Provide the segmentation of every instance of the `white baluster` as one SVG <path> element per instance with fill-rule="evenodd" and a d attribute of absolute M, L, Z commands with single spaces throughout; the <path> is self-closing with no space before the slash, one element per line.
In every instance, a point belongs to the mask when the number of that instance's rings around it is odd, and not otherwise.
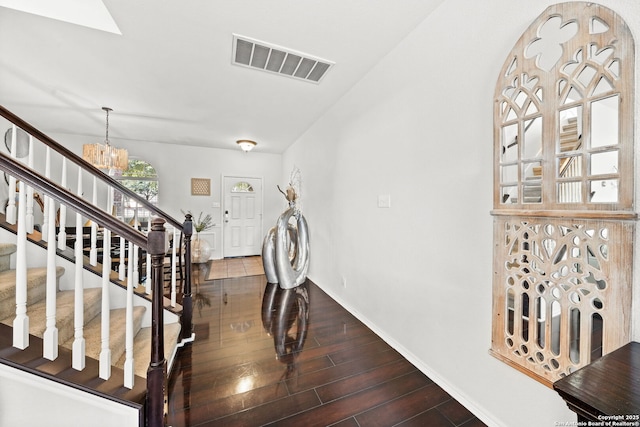
<path fill-rule="evenodd" d="M 179 243 L 179 237 L 177 233 L 177 229 L 175 227 L 173 230 L 173 243 L 171 263 L 171 306 L 174 307 L 176 306 L 177 290 L 177 280 L 176 282 L 177 274 L 177 246 Z"/>
<path fill-rule="evenodd" d="M 111 375 L 111 361 L 110 338 L 110 298 L 109 294 L 110 284 L 111 262 L 111 255 L 110 251 L 111 243 L 111 231 L 103 226 L 103 255 L 102 284 L 101 329 L 100 377 L 107 380 Z M 107 192 L 107 206 L 109 213 L 112 209 L 113 203 L 113 190 L 110 186 Z"/>
<path fill-rule="evenodd" d="M 120 237 L 120 254 L 118 272 L 119 277 L 118 275 L 120 281 L 124 281 L 126 277 L 125 259 L 126 253 L 127 255 L 126 248 L 126 243 L 125 239 L 121 236 Z"/>
<path fill-rule="evenodd" d="M 59 210 L 60 214 L 59 222 L 58 245 L 58 249 L 62 250 L 66 249 L 66 207 L 64 204 L 60 204 Z M 67 165 L 66 158 L 62 157 L 62 169 L 61 186 L 66 189 L 67 181 Z"/>
<path fill-rule="evenodd" d="M 43 357 L 50 360 L 55 360 L 58 355 L 58 330 L 56 326 L 56 310 L 57 288 L 56 256 L 55 235 L 55 201 L 45 194 L 45 205 L 50 212 L 44 211 L 50 223 L 47 228 L 48 232 L 47 240 L 54 243 L 47 245 L 47 268 L 46 291 L 46 329 L 44 334 Z"/>
<path fill-rule="evenodd" d="M 125 357 L 124 372 L 124 386 L 128 388 L 132 389 L 134 385 L 134 362 L 133 347 L 134 337 L 133 314 L 133 262 L 131 254 L 133 246 L 132 242 L 128 242 L 129 248 L 129 257 L 127 279 L 126 317 Z"/>
<path fill-rule="evenodd" d="M 33 187 L 29 186 L 27 187 L 26 204 L 27 202 L 26 211 L 26 231 L 30 234 L 34 232 L 34 192 Z M 33 138 L 30 134 L 29 137 L 28 167 L 33 169 Z"/>
<path fill-rule="evenodd" d="M 7 207 L 5 212 L 6 220 L 9 224 L 16 224 L 16 178 L 12 176 L 9 176 L 8 203 Z M 12 126 L 11 152 L 10 154 L 13 159 L 16 159 L 17 133 L 17 128 L 14 124 Z"/>
<path fill-rule="evenodd" d="M 139 284 L 139 277 L 138 260 L 139 256 L 138 251 L 138 246 L 134 245 L 129 246 L 133 248 L 128 258 L 129 262 L 133 264 L 133 268 L 132 275 L 133 286 L 137 288 Z M 138 228 L 138 211 L 137 206 L 134 212 L 134 223 L 133 228 L 137 230 Z"/>
<path fill-rule="evenodd" d="M 27 274 L 26 251 L 26 244 L 27 240 L 25 223 L 26 211 L 25 183 L 21 181 L 19 184 L 18 219 L 17 223 L 16 260 L 16 317 L 13 323 L 13 346 L 20 349 L 24 349 L 29 346 L 29 319 L 27 313 Z"/>
<path fill-rule="evenodd" d="M 48 228 L 50 226 L 49 215 L 49 203 L 53 203 L 52 199 L 45 195 L 44 202 L 43 215 L 42 238 L 43 241 L 55 241 L 55 231 L 54 233 L 54 240 L 49 240 L 50 234 Z M 45 176 L 48 180 L 50 177 L 50 155 L 51 151 L 49 146 L 46 147 L 45 166 Z M 52 223 L 55 230 L 55 220 Z M 53 218 L 55 218 L 55 209 L 53 213 Z"/>
<path fill-rule="evenodd" d="M 90 263 L 93 267 L 97 265 L 98 254 L 97 245 L 97 233 L 98 227 L 96 222 L 92 220 L 91 225 L 91 238 L 90 259 Z M 97 178 L 94 174 L 93 179 L 93 192 L 92 201 L 93 205 L 97 207 Z"/>
<path fill-rule="evenodd" d="M 134 287 L 138 288 L 139 282 L 139 271 L 138 264 L 139 254 L 139 250 L 138 246 L 134 245 L 133 246 L 132 252 L 130 255 L 130 260 L 133 265 L 132 280 Z"/>
<path fill-rule="evenodd" d="M 83 273 L 84 262 L 83 249 L 83 232 L 82 215 L 76 212 L 76 238 L 74 248 L 75 276 L 74 285 L 75 292 L 74 297 L 74 340 L 72 350 L 72 367 L 77 370 L 83 370 L 85 366 L 85 340 L 83 335 L 84 319 L 84 306 Z M 82 169 L 78 167 L 78 182 L 77 193 L 81 198 L 82 192 Z"/>

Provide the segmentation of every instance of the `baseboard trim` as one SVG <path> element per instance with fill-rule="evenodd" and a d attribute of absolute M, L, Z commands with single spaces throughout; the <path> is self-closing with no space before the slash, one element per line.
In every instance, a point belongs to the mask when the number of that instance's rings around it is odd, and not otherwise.
<path fill-rule="evenodd" d="M 194 341 L 195 339 L 195 333 L 192 333 L 190 337 L 186 338 L 183 338 L 177 345 L 178 348 L 180 348 L 184 346 L 186 344 Z"/>
<path fill-rule="evenodd" d="M 435 383 L 474 414 L 476 417 L 489 426 L 503 427 L 507 427 L 498 422 L 489 414 L 480 407 L 458 388 L 447 381 L 434 370 L 414 354 L 391 337 L 373 322 L 337 295 L 320 285 L 312 278 L 307 279 L 317 286 L 330 297 L 365 325 L 422 372 L 426 375 Z"/>

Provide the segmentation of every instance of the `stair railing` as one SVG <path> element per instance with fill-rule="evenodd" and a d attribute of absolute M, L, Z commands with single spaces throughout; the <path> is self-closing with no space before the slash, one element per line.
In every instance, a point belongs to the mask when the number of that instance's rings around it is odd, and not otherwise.
<path fill-rule="evenodd" d="M 133 256 L 140 247 L 148 253 L 146 291 L 152 295 L 152 332 L 151 361 L 147 374 L 147 426 L 163 426 L 166 397 L 167 369 L 163 346 L 163 313 L 164 303 L 163 268 L 166 246 L 164 224 L 183 233 L 185 242 L 184 267 L 184 285 L 182 290 L 181 345 L 194 339 L 192 324 L 191 265 L 190 240 L 192 232 L 192 217 L 188 215 L 182 224 L 98 169 L 7 110 L 0 106 L 0 114 L 14 125 L 10 156 L 0 152 L 0 168 L 9 178 L 9 200 L 7 208 L 7 219 L 11 216 L 11 207 L 16 208 L 17 237 L 16 280 L 22 282 L 16 288 L 16 320 L 14 324 L 14 347 L 25 348 L 28 344 L 29 323 L 26 305 L 26 235 L 33 232 L 33 201 L 34 190 L 41 192 L 45 201 L 39 200 L 43 213 L 42 240 L 48 242 L 48 275 L 46 289 L 47 297 L 45 343 L 43 357 L 53 360 L 57 357 L 57 330 L 55 326 L 56 311 L 55 294 L 57 290 L 55 259 L 56 251 L 56 223 L 60 231 L 58 235 L 59 248 L 66 249 L 66 207 L 76 212 L 76 235 L 74 251 L 76 265 L 74 337 L 73 350 L 73 367 L 81 371 L 84 367 L 84 339 L 82 335 L 83 287 L 81 278 L 83 259 L 82 218 L 91 220 L 91 244 L 89 259 L 92 265 L 96 265 L 98 248 L 96 234 L 98 225 L 104 229 L 102 271 L 102 351 L 100 355 L 100 378 L 107 379 L 111 374 L 111 359 L 109 345 L 109 288 L 112 277 L 110 253 L 112 234 L 121 237 L 120 258 L 124 258 L 125 250 Z M 146 235 L 111 214 L 115 192 L 141 205 L 158 217 L 152 221 Z M 125 373 L 124 386 L 133 388 L 133 336 L 127 325 Z M 12 157 L 16 151 L 15 142 L 18 127 L 29 134 L 29 158 L 26 164 Z M 127 320 L 132 316 L 134 280 L 134 263 L 131 259 L 127 267 Z M 77 195 L 65 188 L 67 183 L 66 169 L 68 160 L 78 166 Z M 34 137 L 46 146 L 45 167 L 33 167 Z M 61 155 L 61 184 L 50 179 L 52 169 L 50 161 L 52 151 Z M 93 182 L 92 201 L 83 198 L 83 173 L 91 175 Z M 107 197 L 106 209 L 97 206 L 98 183 Z M 175 279 L 172 279 L 172 294 L 175 298 Z M 45 170 L 45 177 L 35 170 Z M 14 190 L 17 182 L 20 191 Z M 56 202 L 60 207 L 56 214 Z"/>
<path fill-rule="evenodd" d="M 92 187 L 90 203 L 97 207 L 102 203 L 105 211 L 112 213 L 114 199 L 116 195 L 136 203 L 156 216 L 164 219 L 167 226 L 183 233 L 185 238 L 185 248 L 189 248 L 190 240 L 193 228 L 191 218 L 186 217 L 184 222 L 179 221 L 131 190 L 109 175 L 85 161 L 79 156 L 13 113 L 0 105 L 0 115 L 35 139 L 41 142 L 46 147 L 44 165 L 36 170 L 44 170 L 46 178 L 59 183 L 62 187 L 67 188 L 67 163 L 71 162 L 92 178 Z M 185 278 L 182 293 L 182 320 L 181 344 L 193 341 L 194 337 L 191 320 L 193 313 L 192 295 L 191 272 L 190 251 L 185 250 L 184 262 Z M 59 220 L 58 248 L 64 250 L 66 241 L 65 226 L 66 216 L 64 212 L 67 208 L 63 203 L 55 217 Z M 98 242 L 97 235 L 97 224 L 91 223 L 91 233 L 90 262 L 93 266 L 97 265 Z M 7 222 L 12 223 L 10 210 L 15 207 L 16 191 L 16 178 L 9 175 L 9 200 L 7 208 Z M 48 238 L 49 211 L 45 197 L 43 209 L 43 217 L 42 238 L 46 242 Z M 56 181 L 51 170 L 52 152 L 58 153 L 60 160 L 60 181 Z M 33 152 L 35 148 L 30 139 L 30 144 L 28 164 L 33 167 Z M 121 281 L 128 280 L 123 265 L 119 269 L 119 277 Z M 108 200 L 100 202 L 97 197 L 101 190 L 108 195 Z M 27 210 L 32 213 L 33 197 L 27 196 Z M 33 224 L 33 220 L 28 220 L 27 232 L 32 232 L 34 227 L 29 228 L 29 224 Z M 151 261 L 147 259 L 147 275 L 150 271 Z M 12 155 L 17 151 L 13 145 L 10 151 Z M 17 132 L 13 131 L 14 140 Z M 138 287 L 136 282 L 133 287 Z"/>

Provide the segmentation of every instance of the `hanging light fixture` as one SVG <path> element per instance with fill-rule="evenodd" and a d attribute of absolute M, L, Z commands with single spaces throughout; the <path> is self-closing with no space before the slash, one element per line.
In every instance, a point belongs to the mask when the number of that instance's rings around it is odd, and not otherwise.
<path fill-rule="evenodd" d="M 99 169 L 116 170 L 122 171 L 128 169 L 128 151 L 123 148 L 116 148 L 111 146 L 108 135 L 109 127 L 109 113 L 113 109 L 106 107 L 101 108 L 106 112 L 106 135 L 104 143 L 87 144 L 83 145 L 83 159 Z"/>
<path fill-rule="evenodd" d="M 255 141 L 243 139 L 244 140 L 238 140 L 236 141 L 237 143 L 244 152 L 248 152 L 252 150 L 257 144 Z"/>

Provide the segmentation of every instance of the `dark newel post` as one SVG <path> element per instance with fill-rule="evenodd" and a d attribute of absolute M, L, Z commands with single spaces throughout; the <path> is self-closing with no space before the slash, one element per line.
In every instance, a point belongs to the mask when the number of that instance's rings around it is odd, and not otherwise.
<path fill-rule="evenodd" d="M 182 318 L 182 341 L 193 341 L 193 331 L 192 320 L 193 312 L 191 278 L 192 269 L 191 256 L 191 246 L 190 244 L 193 231 L 192 214 L 186 214 L 183 226 L 183 231 L 185 238 L 185 281 L 183 291 L 183 299 L 182 303 L 183 309 Z"/>
<path fill-rule="evenodd" d="M 151 335 L 151 360 L 147 372 L 146 423 L 147 427 L 161 427 L 166 425 L 167 397 L 167 366 L 164 354 L 163 304 L 164 300 L 163 289 L 163 262 L 166 250 L 165 246 L 166 242 L 164 223 L 164 219 L 156 218 L 152 220 L 151 230 L 148 235 L 148 250 L 151 257 L 152 316 Z"/>

